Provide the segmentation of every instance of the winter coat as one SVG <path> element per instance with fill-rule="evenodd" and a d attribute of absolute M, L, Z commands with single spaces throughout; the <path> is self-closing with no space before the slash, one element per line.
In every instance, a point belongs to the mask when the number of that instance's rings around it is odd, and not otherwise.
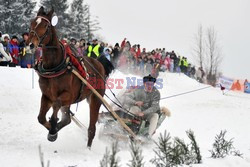
<path fill-rule="evenodd" d="M 14 64 L 18 64 L 19 62 L 18 58 L 19 60 L 19 50 L 18 43 L 13 41 L 12 39 L 10 42 L 10 53 L 12 57 L 13 61 Z"/>
<path fill-rule="evenodd" d="M 0 61 L 11 61 L 12 60 L 10 56 L 9 57 L 7 50 L 6 52 L 6 47 L 4 47 L 4 46 L 1 42 L 0 44 Z"/>
<path fill-rule="evenodd" d="M 135 102 L 140 101 L 144 102 L 143 103 L 143 105 L 141 107 L 142 112 L 146 115 L 160 111 L 160 107 L 159 103 L 160 99 L 160 92 L 154 87 L 152 91 L 153 92 L 147 92 L 144 90 L 144 86 L 141 86 L 130 93 L 124 98 L 126 98 L 125 100 L 128 106 L 129 105 L 131 107 L 135 106 Z"/>
<path fill-rule="evenodd" d="M 83 47 L 79 47 L 77 48 L 78 54 L 77 56 L 79 57 L 83 57 L 85 54 L 85 48 Z"/>
<path fill-rule="evenodd" d="M 19 62 L 21 67 L 23 68 L 27 68 L 29 65 L 33 65 L 34 63 L 34 56 L 30 47 L 31 46 L 26 46 L 25 42 L 27 42 L 23 40 L 20 44 L 19 47 L 19 57 L 20 62 Z"/>

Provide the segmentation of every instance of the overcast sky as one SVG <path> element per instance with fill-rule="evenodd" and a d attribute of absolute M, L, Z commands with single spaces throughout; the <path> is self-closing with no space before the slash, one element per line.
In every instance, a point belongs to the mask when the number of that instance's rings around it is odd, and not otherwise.
<path fill-rule="evenodd" d="M 141 44 L 141 46 L 150 49 L 164 47 L 169 51 L 174 50 L 181 55 L 192 59 L 192 46 L 194 41 L 194 37 L 200 23 L 204 29 L 213 26 L 217 33 L 219 42 L 222 48 L 223 56 L 222 70 L 225 76 L 243 79 L 247 78 L 250 79 L 250 0 L 84 0 L 91 5 L 91 12 L 95 15 L 99 17 L 100 25 L 102 29 L 98 31 L 109 43 L 114 44 L 121 41 L 125 36 L 132 44 Z"/>

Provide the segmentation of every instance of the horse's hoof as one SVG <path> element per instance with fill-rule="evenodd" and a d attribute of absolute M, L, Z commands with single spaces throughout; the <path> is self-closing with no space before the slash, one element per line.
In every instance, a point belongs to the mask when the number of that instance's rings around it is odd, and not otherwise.
<path fill-rule="evenodd" d="M 54 142 L 57 138 L 58 134 L 56 133 L 57 134 L 52 134 L 48 133 L 47 139 L 51 142 Z"/>

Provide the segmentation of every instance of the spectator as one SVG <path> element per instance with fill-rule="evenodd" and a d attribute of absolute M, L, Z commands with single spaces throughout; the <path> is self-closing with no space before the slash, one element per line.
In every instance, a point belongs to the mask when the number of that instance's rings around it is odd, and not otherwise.
<path fill-rule="evenodd" d="M 18 40 L 17 36 L 13 35 L 15 36 L 12 36 L 10 43 L 10 53 L 12 57 L 13 61 L 13 62 L 8 65 L 11 67 L 16 67 L 19 63 L 19 53 Z"/>
<path fill-rule="evenodd" d="M 160 59 L 156 59 L 156 61 L 153 66 L 152 71 L 151 73 L 154 78 L 157 78 L 159 75 L 159 71 L 161 67 L 160 63 Z"/>
<path fill-rule="evenodd" d="M 199 67 L 196 73 L 196 79 L 201 83 L 205 82 L 203 80 L 203 79 L 205 75 L 205 74 L 202 67 Z"/>
<path fill-rule="evenodd" d="M 190 77 L 194 79 L 195 77 L 196 70 L 194 65 L 193 67 L 191 67 Z"/>
<path fill-rule="evenodd" d="M 78 55 L 80 57 L 86 56 L 86 43 L 85 39 L 81 39 L 79 45 L 78 49 L 77 47 Z"/>
<path fill-rule="evenodd" d="M 117 63 L 120 51 L 120 48 L 118 43 L 116 43 L 112 52 L 113 54 L 112 62 L 116 68 L 117 64 Z"/>
<path fill-rule="evenodd" d="M 146 63 L 145 61 L 144 68 L 144 75 L 148 75 L 152 73 L 152 71 L 153 67 L 151 63 L 152 63 L 152 59 L 148 59 Z"/>
<path fill-rule="evenodd" d="M 170 72 L 174 72 L 174 60 L 172 59 L 170 59 Z"/>
<path fill-rule="evenodd" d="M 104 52 L 104 56 L 110 61 L 111 61 L 111 55 L 110 57 L 111 51 L 109 48 L 105 48 Z"/>
<path fill-rule="evenodd" d="M 1 31 L 0 33 L 0 66 L 7 66 L 9 62 L 12 62 L 12 58 L 9 53 L 8 42 L 7 44 L 4 40 L 5 36 L 3 34 L 3 37 Z"/>
<path fill-rule="evenodd" d="M 77 44 L 77 40 L 75 38 L 71 38 L 70 43 L 69 44 L 70 48 L 75 56 L 78 56 Z"/>
<path fill-rule="evenodd" d="M 142 58 L 142 57 L 139 56 L 138 59 L 138 71 L 141 72 L 143 72 L 144 68 L 144 62 Z M 144 73 L 140 73 L 142 74 Z"/>
<path fill-rule="evenodd" d="M 249 90 L 248 85 L 248 81 L 249 80 L 245 79 L 244 84 L 244 92 L 249 92 L 246 90 Z"/>
<path fill-rule="evenodd" d="M 121 48 L 124 48 L 126 43 L 126 39 L 125 37 L 121 44 Z"/>
<path fill-rule="evenodd" d="M 238 79 L 235 83 L 234 82 L 231 88 L 233 90 L 241 91 L 241 85 Z"/>
<path fill-rule="evenodd" d="M 87 54 L 88 57 L 96 58 L 99 57 L 102 52 L 103 47 L 102 49 L 99 43 L 98 45 L 98 40 L 96 39 L 94 39 L 92 44 L 88 47 Z"/>
<path fill-rule="evenodd" d="M 166 52 L 164 47 L 163 50 L 161 52 L 161 58 L 164 59 L 165 59 L 166 55 Z"/>
<path fill-rule="evenodd" d="M 22 34 L 23 40 L 20 44 L 19 46 L 19 50 L 20 64 L 21 68 L 28 68 L 26 67 L 30 68 L 34 63 L 34 58 L 30 48 L 30 46 L 26 46 L 26 42 L 28 39 L 28 35 L 30 35 L 26 32 Z"/>

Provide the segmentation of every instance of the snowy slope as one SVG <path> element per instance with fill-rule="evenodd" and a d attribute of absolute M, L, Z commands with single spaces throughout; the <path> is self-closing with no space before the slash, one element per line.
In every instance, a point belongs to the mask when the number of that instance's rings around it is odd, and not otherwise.
<path fill-rule="evenodd" d="M 39 111 L 41 94 L 37 81 L 38 77 L 34 73 L 35 79 L 34 89 L 32 89 L 32 75 L 33 71 L 31 69 L 11 68 L 0 67 L 0 98 L 0 167 L 39 167 L 40 165 L 38 150 L 38 145 L 41 145 L 45 160 L 50 160 L 50 166 L 57 167 L 65 167 L 72 166 L 83 167 L 87 166 L 91 167 L 95 167 L 99 166 L 99 162 L 102 158 L 106 147 L 110 147 L 110 142 L 101 141 L 96 137 L 93 142 L 92 150 L 91 151 L 86 148 L 86 132 L 79 129 L 73 122 L 62 130 L 59 133 L 57 141 L 53 143 L 47 141 L 47 130 L 37 122 L 37 116 Z M 188 94 L 167 99 L 161 101 L 161 106 L 166 106 L 172 111 L 172 116 L 166 119 L 156 133 L 153 139 L 157 140 L 158 136 L 166 130 L 173 136 L 178 136 L 188 142 L 185 131 L 192 129 L 200 146 L 203 159 L 203 164 L 193 166 L 208 167 L 226 167 L 231 166 L 250 167 L 250 128 L 249 124 L 250 116 L 250 95 L 236 92 L 228 92 L 227 95 L 223 95 L 218 88 L 209 88 L 203 90 Z M 181 74 L 161 73 L 159 77 L 163 79 L 163 87 L 160 91 L 162 97 L 164 97 L 208 86 L 199 83 Z M 214 138 L 221 130 L 227 130 L 227 139 L 234 138 L 234 147 L 244 154 L 243 158 L 230 156 L 223 159 L 210 159 L 210 154 L 208 150 L 212 149 L 212 145 Z M 85 101 L 80 103 L 75 116 L 86 126 L 88 125 L 88 106 Z M 146 161 L 146 167 L 153 165 L 148 161 L 154 156 L 153 152 L 154 144 L 143 148 L 144 161 Z M 121 149 L 118 155 L 120 157 L 122 166 L 126 166 L 131 157 L 128 149 L 125 147 Z M 116 71 L 110 78 L 121 78 L 126 80 L 126 77 L 131 75 L 126 75 Z M 76 104 L 71 108 L 74 113 L 76 110 Z M 116 94 L 121 90 L 113 89 Z M 97 125 L 97 131 L 100 126 Z M 105 110 L 102 106 L 101 110 Z M 108 95 L 111 92 L 107 91 Z"/>

